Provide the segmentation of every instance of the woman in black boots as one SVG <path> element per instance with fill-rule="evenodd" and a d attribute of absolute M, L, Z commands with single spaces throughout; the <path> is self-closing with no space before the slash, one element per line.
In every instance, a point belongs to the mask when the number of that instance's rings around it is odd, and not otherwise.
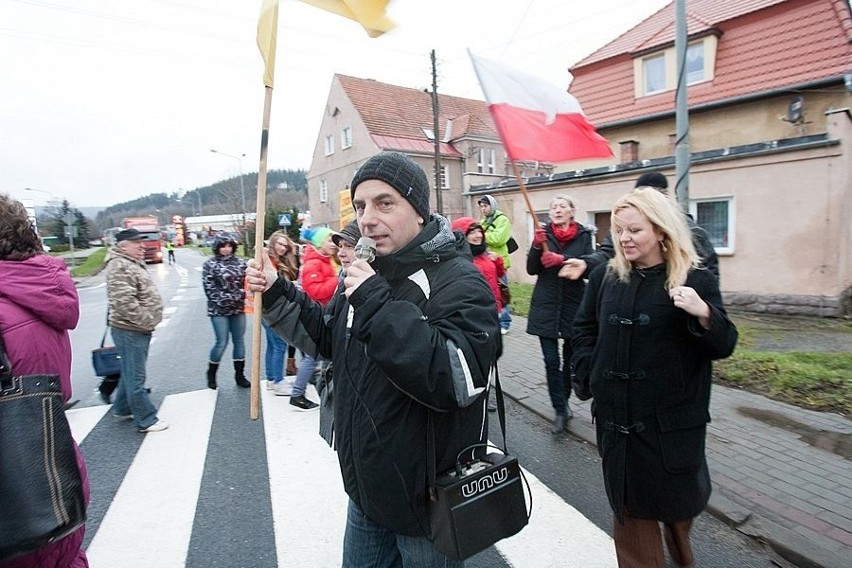
<path fill-rule="evenodd" d="M 228 235 L 215 238 L 213 245 L 214 256 L 204 263 L 202 273 L 202 281 L 207 300 L 207 312 L 211 319 L 215 337 L 215 342 L 210 352 L 207 374 L 208 388 L 217 389 L 216 374 L 220 361 L 227 345 L 229 333 L 233 342 L 233 359 L 236 384 L 240 387 L 247 388 L 251 385 L 245 377 L 245 351 L 244 336 L 246 324 L 244 282 L 246 263 L 235 256 L 237 243 Z"/>
<path fill-rule="evenodd" d="M 592 231 L 574 220 L 576 210 L 572 197 L 558 196 L 551 200 L 549 211 L 550 222 L 534 231 L 533 243 L 527 257 L 527 273 L 537 277 L 529 309 L 527 333 L 539 337 L 544 362 L 549 393 L 555 415 L 551 429 L 552 434 L 557 435 L 563 432 L 573 415 L 568 402 L 571 391 L 571 326 L 585 288 L 584 280 L 572 280 L 562 276 L 560 270 L 567 259 L 581 258 L 593 252 Z"/>

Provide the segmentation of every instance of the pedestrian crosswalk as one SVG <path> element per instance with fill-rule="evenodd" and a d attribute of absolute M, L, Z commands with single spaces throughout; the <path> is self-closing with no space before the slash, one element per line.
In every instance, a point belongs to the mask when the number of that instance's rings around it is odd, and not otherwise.
<path fill-rule="evenodd" d="M 95 530 L 87 549 L 91 568 L 154 566 L 161 568 L 194 566 L 190 543 L 204 540 L 193 534 L 217 521 L 201 514 L 202 479 L 214 450 L 221 468 L 223 449 L 213 446 L 210 435 L 217 417 L 220 392 L 206 389 L 165 396 L 158 413 L 172 425 L 166 431 L 145 435 L 121 481 L 102 517 L 89 523 Z M 274 537 L 274 549 L 262 552 L 275 558 L 265 563 L 248 558 L 221 558 L 220 566 L 303 566 L 332 568 L 340 565 L 347 503 L 335 454 L 317 434 L 318 412 L 298 412 L 283 398 L 261 388 L 262 420 L 268 482 L 268 494 Z M 470 566 L 505 566 L 538 568 L 570 566 L 609 568 L 617 565 L 610 537 L 527 471 L 533 497 L 533 510 L 530 524 L 516 536 L 499 542 L 488 563 L 469 561 Z M 126 428 L 108 414 L 108 405 L 68 410 L 72 431 L 90 461 L 85 440 L 94 429 Z M 245 471 L 257 464 L 233 463 L 234 471 Z M 258 507 L 258 503 L 244 503 L 244 507 Z M 93 488 L 99 479 L 90 477 Z"/>

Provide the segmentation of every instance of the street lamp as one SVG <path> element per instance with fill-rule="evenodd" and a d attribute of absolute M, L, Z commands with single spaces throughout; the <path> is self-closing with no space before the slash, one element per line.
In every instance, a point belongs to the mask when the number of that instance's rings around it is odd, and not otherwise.
<path fill-rule="evenodd" d="M 243 232 L 245 232 L 246 213 L 245 194 L 244 182 L 243 178 L 242 159 L 246 154 L 244 153 L 239 156 L 232 155 L 215 149 L 210 149 L 210 152 L 218 154 L 237 160 L 239 167 L 239 174 L 241 194 L 242 202 Z"/>
<path fill-rule="evenodd" d="M 174 200 L 176 203 L 187 204 L 191 207 L 193 217 L 194 216 L 196 216 L 195 203 L 191 201 L 187 201 L 180 199 L 176 199 Z"/>
<path fill-rule="evenodd" d="M 74 215 L 70 209 L 70 203 L 69 205 L 69 209 L 66 213 L 64 220 L 66 227 L 67 235 L 69 239 L 69 249 L 72 269 L 76 267 L 74 243 L 74 222 L 75 220 Z M 25 191 L 32 191 L 44 193 L 53 198 L 53 194 L 47 191 L 34 188 L 25 187 Z"/>

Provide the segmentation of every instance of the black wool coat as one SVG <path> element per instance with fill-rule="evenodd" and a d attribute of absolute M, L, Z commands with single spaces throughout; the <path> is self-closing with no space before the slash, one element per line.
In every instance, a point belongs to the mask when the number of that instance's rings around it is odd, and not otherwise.
<path fill-rule="evenodd" d="M 593 271 L 581 306 L 575 318 L 573 342 L 575 371 L 580 379 L 589 380 L 594 399 L 593 409 L 607 495 L 615 515 L 622 520 L 625 513 L 634 517 L 671 523 L 693 518 L 703 510 L 710 496 L 711 486 L 705 454 L 706 425 L 710 420 L 711 361 L 729 356 L 733 352 L 737 339 L 737 329 L 727 316 L 715 276 L 706 269 L 691 270 L 685 285 L 693 288 L 711 309 L 710 328 L 705 330 L 695 317 L 676 307 L 664 287 L 666 278 L 665 265 L 632 271 L 628 282 L 620 282 L 604 264 Z"/>
<path fill-rule="evenodd" d="M 538 276 L 531 300 L 526 333 L 542 337 L 570 339 L 572 323 L 585 289 L 585 282 L 581 279 L 574 281 L 559 277 L 558 273 L 561 267 L 545 268 L 541 262 L 543 250 L 530 247 L 527 258 L 527 274 Z M 593 253 L 592 230 L 580 224 L 576 238 L 561 246 L 553 235 L 552 223 L 548 223 L 545 228 L 549 250 L 562 254 L 565 259 L 582 258 Z"/>

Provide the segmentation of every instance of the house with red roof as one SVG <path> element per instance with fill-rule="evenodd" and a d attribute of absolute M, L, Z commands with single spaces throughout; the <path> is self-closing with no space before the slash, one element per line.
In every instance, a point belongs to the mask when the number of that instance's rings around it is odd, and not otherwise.
<path fill-rule="evenodd" d="M 852 288 L 852 62 L 852 17 L 847 0 L 690 0 L 686 2 L 687 40 L 683 78 L 687 86 L 690 164 L 688 179 L 688 211 L 709 233 L 720 257 L 721 287 L 728 304 L 761 311 L 831 315 L 849 313 Z M 550 199 L 565 193 L 578 202 L 578 221 L 596 227 L 599 242 L 609 229 L 610 204 L 632 188 L 641 173 L 657 169 L 667 176 L 671 191 L 675 185 L 675 91 L 678 83 L 674 7 L 671 3 L 571 67 L 570 92 L 580 101 L 587 117 L 612 145 L 614 158 L 557 164 L 553 174 L 528 178 L 525 185 L 538 218 L 545 221 Z M 534 225 L 515 181 L 508 180 L 472 188 L 471 203 L 478 194 L 490 193 L 514 221 L 522 256 Z M 517 269 L 525 263 L 514 262 L 512 279 L 529 279 Z"/>
<path fill-rule="evenodd" d="M 307 179 L 312 222 L 337 229 L 353 217 L 349 200 L 349 183 L 358 167 L 374 154 L 384 150 L 393 150 L 407 154 L 420 164 L 430 179 L 432 211 L 438 210 L 435 173 L 435 142 L 432 94 L 422 90 L 383 83 L 378 81 L 335 74 L 332 83 Z M 438 134 L 441 165 L 441 212 L 450 218 L 471 214 L 463 194 L 469 187 L 504 180 L 508 174 L 505 155 L 486 103 L 482 101 L 438 94 Z M 555 166 L 532 163 L 519 164 L 526 174 L 531 176 L 551 173 Z"/>

